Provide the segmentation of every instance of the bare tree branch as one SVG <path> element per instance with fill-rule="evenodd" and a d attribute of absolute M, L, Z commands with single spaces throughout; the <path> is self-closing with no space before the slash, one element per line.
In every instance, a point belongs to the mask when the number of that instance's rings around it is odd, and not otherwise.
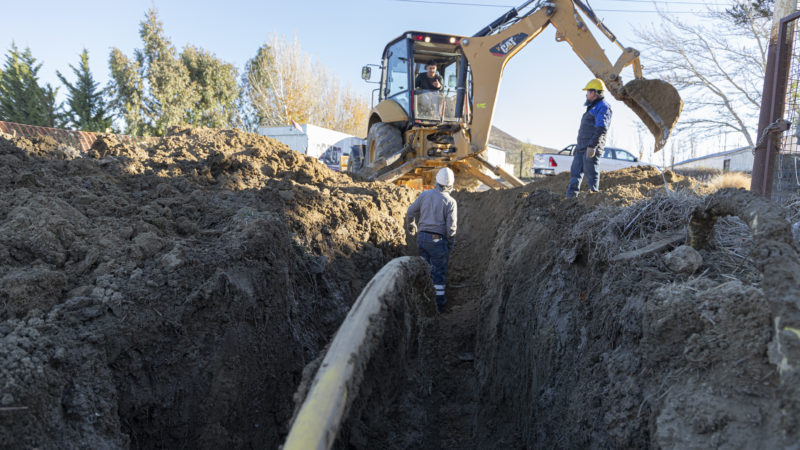
<path fill-rule="evenodd" d="M 751 146 L 754 142 L 753 137 L 761 101 L 761 93 L 766 62 L 766 45 L 769 35 L 769 20 L 751 13 L 744 7 L 744 13 L 735 20 L 730 14 L 709 9 L 703 16 L 706 20 L 698 24 L 690 24 L 660 11 L 662 23 L 658 26 L 636 30 L 637 37 L 647 56 L 648 72 L 673 84 L 681 93 L 686 107 L 675 130 L 692 138 L 706 137 L 731 132 L 739 133 Z"/>

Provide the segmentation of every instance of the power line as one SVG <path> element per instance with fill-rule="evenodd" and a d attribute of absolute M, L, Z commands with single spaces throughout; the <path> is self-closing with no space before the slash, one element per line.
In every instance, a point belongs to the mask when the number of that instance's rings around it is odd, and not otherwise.
<path fill-rule="evenodd" d="M 647 10 L 635 10 L 613 9 L 596 9 L 592 11 L 599 12 L 614 12 L 637 13 L 653 13 L 676 14 L 697 14 L 701 10 L 676 11 L 669 11 Z"/>
<path fill-rule="evenodd" d="M 499 8 L 514 8 L 514 6 L 508 5 L 503 5 L 480 3 L 476 3 L 436 0 L 392 0 L 398 2 L 432 4 L 444 5 L 461 6 L 494 7 Z M 666 14 L 695 14 L 700 10 L 678 11 L 639 10 L 609 9 L 595 9 L 594 12 L 619 12 L 642 13 L 657 13 L 662 12 Z M 683 4 L 703 6 L 729 6 L 725 4 L 684 1 L 669 1 L 661 0 L 654 3 L 671 4 Z M 654 2 L 650 0 L 608 0 L 613 1 L 652 3 Z"/>
<path fill-rule="evenodd" d="M 711 3 L 699 1 L 683 1 L 649 0 L 606 0 L 604 1 L 619 2 L 625 2 L 646 3 L 651 4 L 655 3 L 668 4 L 666 5 L 675 4 L 695 5 L 702 6 L 731 6 L 731 4 L 721 3 Z"/>
<path fill-rule="evenodd" d="M 447 5 L 464 6 L 473 6 L 486 7 L 509 8 L 514 8 L 515 6 L 506 5 L 486 4 L 475 3 L 457 2 L 448 1 L 426 0 L 392 0 L 398 2 L 416 3 L 437 4 Z"/>

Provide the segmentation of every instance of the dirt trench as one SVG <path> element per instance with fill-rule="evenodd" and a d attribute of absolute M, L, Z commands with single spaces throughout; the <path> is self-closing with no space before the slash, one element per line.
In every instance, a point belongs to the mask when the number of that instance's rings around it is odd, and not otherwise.
<path fill-rule="evenodd" d="M 0 448 L 277 448 L 286 436 L 294 407 L 293 392 L 310 373 L 361 289 L 388 260 L 408 252 L 401 219 L 415 192 L 382 184 L 357 183 L 267 138 L 231 131 L 174 128 L 166 137 L 127 144 L 103 136 L 85 158 L 51 140 L 0 138 Z M 519 189 L 479 193 L 459 192 L 459 233 L 448 273 L 449 310 L 441 315 L 419 314 L 413 326 L 404 319 L 388 334 L 411 333 L 407 349 L 388 365 L 376 359 L 336 443 L 337 448 L 633 448 L 786 447 L 797 441 L 798 404 L 795 329 L 797 298 L 776 298 L 770 287 L 799 281 L 794 243 L 762 244 L 741 219 L 701 215 L 711 189 L 690 179 L 649 168 L 631 168 L 602 176 L 602 193 L 565 201 L 565 176 L 543 178 Z M 685 245 L 690 216 L 714 222 L 708 245 L 693 253 Z M 782 284 L 764 278 L 764 254 L 783 257 Z M 779 214 L 798 217 L 798 210 L 781 210 Z M 430 305 L 430 291 L 416 300 Z"/>
<path fill-rule="evenodd" d="M 782 448 L 797 442 L 797 363 L 800 353 L 797 334 L 800 275 L 795 242 L 789 237 L 787 216 L 797 217 L 797 211 L 752 204 L 750 213 L 731 218 L 715 204 L 750 204 L 753 195 L 733 190 L 712 194 L 709 187 L 679 176 L 649 168 L 634 168 L 607 175 L 603 193 L 573 200 L 562 199 L 563 180 L 552 177 L 515 190 L 455 194 L 459 202 L 459 237 L 448 274 L 450 308 L 444 315 L 423 319 L 427 327 L 419 336 L 419 357 L 405 362 L 405 380 L 395 383 L 392 396 L 384 394 L 354 415 L 371 418 L 346 424 L 336 448 L 710 448 Z M 717 212 L 705 247 L 695 250 L 687 246 L 688 225 L 708 216 L 703 207 Z M 782 267 L 766 281 L 763 270 L 771 264 Z M 750 225 L 760 224 L 755 241 Z"/>

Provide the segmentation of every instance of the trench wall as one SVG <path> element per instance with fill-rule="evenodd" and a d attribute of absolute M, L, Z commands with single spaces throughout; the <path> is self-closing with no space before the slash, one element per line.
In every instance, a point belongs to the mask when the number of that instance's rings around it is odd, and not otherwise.
<path fill-rule="evenodd" d="M 482 283 L 481 316 L 476 348 L 479 395 L 474 437 L 478 448 L 637 448 L 780 447 L 796 441 L 796 395 L 793 382 L 795 356 L 787 356 L 791 369 L 782 372 L 775 348 L 786 349 L 797 342 L 784 329 L 776 329 L 779 317 L 794 317 L 798 299 L 782 299 L 766 285 L 718 268 L 719 252 L 712 247 L 699 251 L 705 261 L 695 274 L 672 273 L 664 266 L 664 255 L 670 248 L 621 261 L 614 259 L 614 247 L 598 245 L 606 237 L 622 246 L 622 239 L 610 224 L 617 209 L 585 209 L 582 205 L 537 191 L 517 201 L 507 219 L 499 224 Z M 686 232 L 687 220 L 670 223 L 660 232 Z M 642 244 L 656 240 L 658 235 L 643 236 Z"/>

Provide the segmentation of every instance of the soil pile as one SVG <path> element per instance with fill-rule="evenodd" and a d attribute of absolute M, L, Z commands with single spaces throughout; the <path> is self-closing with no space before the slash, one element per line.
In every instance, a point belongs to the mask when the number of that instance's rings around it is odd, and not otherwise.
<path fill-rule="evenodd" d="M 181 128 L 160 139 L 147 139 L 134 146 L 109 136 L 99 138 L 85 158 L 51 140 L 0 137 L 0 448 L 92 448 L 275 447 L 280 443 L 292 411 L 292 396 L 304 365 L 318 355 L 365 284 L 385 262 L 404 251 L 402 216 L 415 194 L 405 189 L 381 184 L 358 183 L 268 138 L 232 131 Z"/>
<path fill-rule="evenodd" d="M 796 418 L 800 413 L 795 390 L 784 379 L 779 349 L 797 344 L 775 344 L 793 337 L 774 330 L 782 308 L 797 309 L 797 300 L 769 297 L 771 286 L 762 286 L 762 275 L 754 263 L 762 249 L 754 247 L 751 230 L 737 217 L 718 220 L 710 247 L 698 252 L 684 246 L 690 213 L 707 200 L 686 189 L 651 189 L 662 176 L 652 169 L 632 169 L 606 174 L 601 182 L 601 193 L 576 199 L 563 200 L 563 186 L 553 177 L 513 191 L 460 195 L 459 203 L 461 239 L 474 244 L 456 249 L 450 271 L 481 283 L 476 344 L 477 390 L 473 434 L 475 448 L 634 448 L 785 447 L 797 442 Z M 690 181 L 665 173 L 671 188 L 691 187 Z M 637 174 L 643 178 L 630 184 L 624 180 Z M 784 284 L 800 278 L 797 271 Z"/>
<path fill-rule="evenodd" d="M 390 259 L 406 252 L 402 218 L 416 192 L 379 183 L 357 183 L 271 139 L 232 131 L 180 128 L 159 139 L 145 139 L 134 145 L 106 135 L 98 139 L 85 158 L 51 140 L 0 139 L 0 448 L 165 448 L 276 447 L 283 441 L 303 367 L 317 358 L 364 285 Z M 670 172 L 636 167 L 601 175 L 601 193 L 563 200 L 567 176 L 547 177 L 517 189 L 479 193 L 458 192 L 459 230 L 448 273 L 448 312 L 435 318 L 398 316 L 388 340 L 407 342 L 402 364 L 377 365 L 376 372 L 392 374 L 366 382 L 338 444 L 342 448 L 628 448 L 787 447 L 798 441 L 797 344 L 794 331 L 800 328 L 797 298 L 772 298 L 773 286 L 800 286 L 800 269 L 791 264 L 763 275 L 767 256 L 797 263 L 793 247 L 763 247 L 740 218 L 718 219 L 708 247 L 698 251 L 685 245 L 690 214 L 704 205 L 710 188 Z M 767 216 L 760 209 L 746 220 L 752 225 Z"/>
<path fill-rule="evenodd" d="M 683 176 L 669 170 L 663 171 L 651 166 L 634 166 L 616 171 L 600 173 L 600 192 L 591 194 L 586 192 L 586 180 L 582 184 L 582 190 L 579 196 L 581 203 L 589 206 L 606 205 L 627 206 L 658 191 L 669 190 L 689 190 L 700 195 L 711 193 L 716 190 L 707 183 L 691 177 Z M 522 189 L 527 192 L 534 190 L 544 190 L 561 196 L 565 195 L 570 176 L 567 171 L 554 176 L 538 176 L 529 184 Z"/>

